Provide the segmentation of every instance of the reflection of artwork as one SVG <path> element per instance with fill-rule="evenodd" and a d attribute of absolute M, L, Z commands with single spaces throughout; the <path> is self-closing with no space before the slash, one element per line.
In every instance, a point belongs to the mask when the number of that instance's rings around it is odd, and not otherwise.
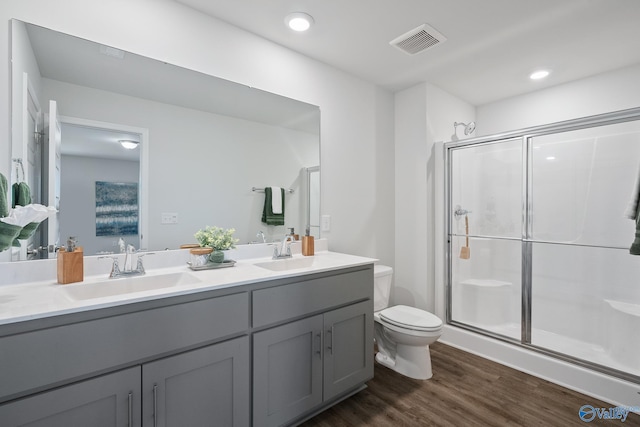
<path fill-rule="evenodd" d="M 138 183 L 120 183 L 96 181 L 96 236 L 138 235 Z"/>

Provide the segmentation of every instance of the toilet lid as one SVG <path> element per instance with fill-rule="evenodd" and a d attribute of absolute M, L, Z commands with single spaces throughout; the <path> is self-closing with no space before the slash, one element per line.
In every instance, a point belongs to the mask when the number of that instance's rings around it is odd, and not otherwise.
<path fill-rule="evenodd" d="M 443 324 L 440 318 L 429 312 L 413 307 L 398 305 L 382 310 L 380 313 L 380 318 L 384 321 L 397 326 L 413 330 L 430 331 L 436 330 L 441 328 Z"/>

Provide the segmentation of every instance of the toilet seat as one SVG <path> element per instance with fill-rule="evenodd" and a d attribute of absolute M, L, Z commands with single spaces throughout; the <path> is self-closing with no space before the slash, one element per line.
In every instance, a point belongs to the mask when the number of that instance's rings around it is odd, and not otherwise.
<path fill-rule="evenodd" d="M 439 331 L 443 325 L 442 321 L 435 315 L 426 311 L 413 307 L 398 305 L 380 311 L 379 316 L 382 322 L 402 328 L 417 331 L 430 332 Z"/>

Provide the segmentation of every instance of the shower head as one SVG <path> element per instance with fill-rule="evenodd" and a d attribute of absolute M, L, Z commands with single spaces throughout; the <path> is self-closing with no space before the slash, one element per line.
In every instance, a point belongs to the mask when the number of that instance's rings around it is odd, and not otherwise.
<path fill-rule="evenodd" d="M 464 134 L 467 135 L 475 131 L 476 124 L 472 121 L 467 124 L 462 122 L 454 122 L 454 131 L 457 130 L 458 125 L 459 126 L 465 126 L 464 130 Z"/>

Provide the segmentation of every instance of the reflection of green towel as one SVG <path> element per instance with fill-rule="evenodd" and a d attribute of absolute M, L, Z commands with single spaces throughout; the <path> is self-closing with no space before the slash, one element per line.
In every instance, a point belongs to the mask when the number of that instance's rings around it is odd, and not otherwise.
<path fill-rule="evenodd" d="M 282 214 L 274 214 L 272 207 L 272 196 L 271 187 L 266 187 L 264 191 L 265 191 L 265 201 L 262 216 L 262 222 L 268 225 L 284 225 L 284 212 L 285 214 L 284 205 L 284 189 L 280 189 L 281 193 L 282 207 Z"/>
<path fill-rule="evenodd" d="M 14 183 L 12 188 L 13 192 L 13 199 L 12 206 L 14 209 L 16 205 L 21 206 L 26 206 L 31 204 L 31 200 L 30 189 L 26 182 L 22 182 L 18 183 Z"/>
<path fill-rule="evenodd" d="M 9 188 L 7 179 L 4 175 L 0 173 L 0 217 L 6 217 L 8 214 L 8 207 L 7 196 Z"/>

